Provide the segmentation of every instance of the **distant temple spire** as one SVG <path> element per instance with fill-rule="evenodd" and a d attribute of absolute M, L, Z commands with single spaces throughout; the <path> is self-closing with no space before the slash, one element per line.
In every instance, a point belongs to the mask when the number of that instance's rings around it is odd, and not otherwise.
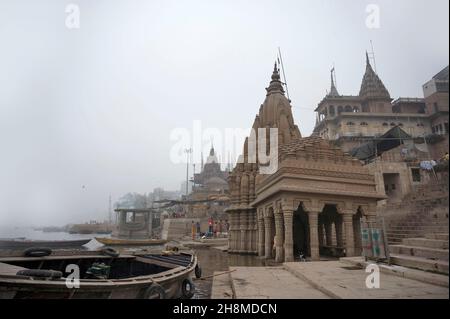
<path fill-rule="evenodd" d="M 339 96 L 339 94 L 335 85 L 335 84 L 333 75 L 335 71 L 334 65 L 330 72 L 331 78 L 331 87 L 330 92 L 326 95 L 330 96 L 335 97 Z"/>

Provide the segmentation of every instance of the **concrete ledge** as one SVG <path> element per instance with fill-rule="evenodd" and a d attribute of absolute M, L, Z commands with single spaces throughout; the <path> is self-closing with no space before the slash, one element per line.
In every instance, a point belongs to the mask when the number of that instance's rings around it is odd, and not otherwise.
<path fill-rule="evenodd" d="M 216 271 L 212 274 L 214 275 L 213 279 L 211 295 L 211 299 L 233 299 L 234 297 L 230 273 L 223 274 L 223 272 L 217 271 Z"/>
<path fill-rule="evenodd" d="M 391 274 L 383 274 L 380 278 L 380 287 L 367 287 L 368 273 L 360 266 L 350 265 L 341 261 L 330 261 L 322 262 L 294 262 L 284 263 L 285 268 L 295 276 L 302 280 L 307 282 L 312 288 L 317 290 L 332 298 L 347 299 L 448 299 L 449 288 Z"/>
<path fill-rule="evenodd" d="M 449 277 L 445 275 L 442 275 L 428 272 L 395 265 L 390 265 L 378 263 L 381 272 L 384 273 L 393 275 L 418 281 L 426 283 L 449 288 Z M 339 259 L 340 261 L 347 264 L 365 269 L 367 265 L 374 262 L 367 261 L 362 257 L 344 257 Z"/>
<path fill-rule="evenodd" d="M 322 285 L 316 281 L 311 279 L 310 277 L 306 276 L 300 271 L 297 269 L 293 267 L 291 267 L 290 263 L 284 263 L 282 267 L 297 277 L 301 279 L 306 282 L 314 288 L 320 291 L 329 297 L 333 299 L 342 299 L 340 296 L 334 293 L 323 285 Z"/>

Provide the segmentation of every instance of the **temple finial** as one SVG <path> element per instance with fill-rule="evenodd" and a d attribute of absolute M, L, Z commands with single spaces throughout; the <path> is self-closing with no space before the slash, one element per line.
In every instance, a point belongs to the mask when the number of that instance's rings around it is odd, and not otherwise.
<path fill-rule="evenodd" d="M 335 85 L 333 75 L 334 70 L 335 72 L 334 67 L 330 70 L 331 82 L 331 87 L 334 87 Z"/>
<path fill-rule="evenodd" d="M 369 55 L 366 49 L 366 64 L 369 65 L 370 65 Z"/>
<path fill-rule="evenodd" d="M 335 85 L 335 83 L 333 75 L 335 71 L 334 65 L 333 67 L 330 71 L 331 81 L 331 85 L 330 92 L 326 94 L 328 95 L 326 96 L 339 96 L 339 94 Z"/>
<path fill-rule="evenodd" d="M 284 90 L 282 84 L 282 83 L 280 80 L 280 76 L 277 63 L 275 60 L 273 73 L 271 77 L 271 81 L 269 87 L 267 88 L 266 89 L 268 93 L 271 92 L 279 92 L 283 94 L 284 94 Z"/>

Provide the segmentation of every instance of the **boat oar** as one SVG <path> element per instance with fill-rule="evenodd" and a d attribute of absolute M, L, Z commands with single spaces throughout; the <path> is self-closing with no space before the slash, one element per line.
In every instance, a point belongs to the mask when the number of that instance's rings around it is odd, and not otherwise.
<path fill-rule="evenodd" d="M 235 271 L 238 269 L 233 269 L 235 270 L 232 270 L 216 274 L 214 274 L 209 276 L 198 278 L 192 278 L 195 280 L 204 280 L 217 276 L 230 273 Z"/>

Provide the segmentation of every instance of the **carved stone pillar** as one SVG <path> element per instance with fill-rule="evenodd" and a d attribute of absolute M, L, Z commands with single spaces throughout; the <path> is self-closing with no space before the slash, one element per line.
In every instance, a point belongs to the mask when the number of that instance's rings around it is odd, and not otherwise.
<path fill-rule="evenodd" d="M 290 209 L 283 208 L 284 228 L 285 233 L 284 238 L 284 246 L 285 262 L 290 262 L 294 261 L 293 250 L 293 211 L 294 210 Z"/>
<path fill-rule="evenodd" d="M 362 252 L 362 246 L 361 227 L 361 221 L 360 219 L 361 215 L 359 214 L 353 216 L 353 227 L 354 241 L 355 247 L 354 253 L 356 256 L 360 256 Z"/>
<path fill-rule="evenodd" d="M 309 222 L 310 244 L 310 252 L 311 258 L 313 261 L 321 259 L 320 258 L 319 251 L 319 247 L 318 226 L 318 217 L 319 211 L 307 211 Z"/>
<path fill-rule="evenodd" d="M 239 224 L 239 211 L 238 210 L 234 211 L 230 214 L 230 228 L 231 242 L 231 246 L 230 248 L 232 252 L 238 252 L 240 246 L 239 245 L 239 238 L 238 234 Z"/>
<path fill-rule="evenodd" d="M 246 252 L 247 250 L 248 243 L 247 232 L 247 210 L 242 210 L 240 214 L 240 241 L 239 250 L 242 252 Z"/>
<path fill-rule="evenodd" d="M 258 217 L 258 256 L 265 256 L 265 228 L 264 217 L 261 211 L 260 214 Z"/>
<path fill-rule="evenodd" d="M 283 241 L 284 243 L 284 227 L 283 216 L 282 212 L 278 209 L 275 213 L 274 217 L 275 219 L 276 234 L 275 239 L 275 244 L 276 252 L 275 261 L 278 262 L 283 262 L 284 260 Z"/>
<path fill-rule="evenodd" d="M 228 234 L 229 250 L 231 253 L 234 249 L 234 236 L 233 232 L 234 226 L 234 211 L 229 211 L 228 214 L 229 225 Z"/>
<path fill-rule="evenodd" d="M 354 256 L 355 251 L 355 247 L 353 231 L 353 212 L 351 211 L 345 211 L 342 216 L 343 222 L 343 226 L 345 229 L 345 239 L 346 257 L 350 257 Z"/>
<path fill-rule="evenodd" d="M 271 222 L 272 224 L 272 217 L 265 214 L 264 218 L 265 232 L 265 258 L 269 260 L 272 256 L 272 240 L 273 236 L 272 231 L 272 227 Z"/>

